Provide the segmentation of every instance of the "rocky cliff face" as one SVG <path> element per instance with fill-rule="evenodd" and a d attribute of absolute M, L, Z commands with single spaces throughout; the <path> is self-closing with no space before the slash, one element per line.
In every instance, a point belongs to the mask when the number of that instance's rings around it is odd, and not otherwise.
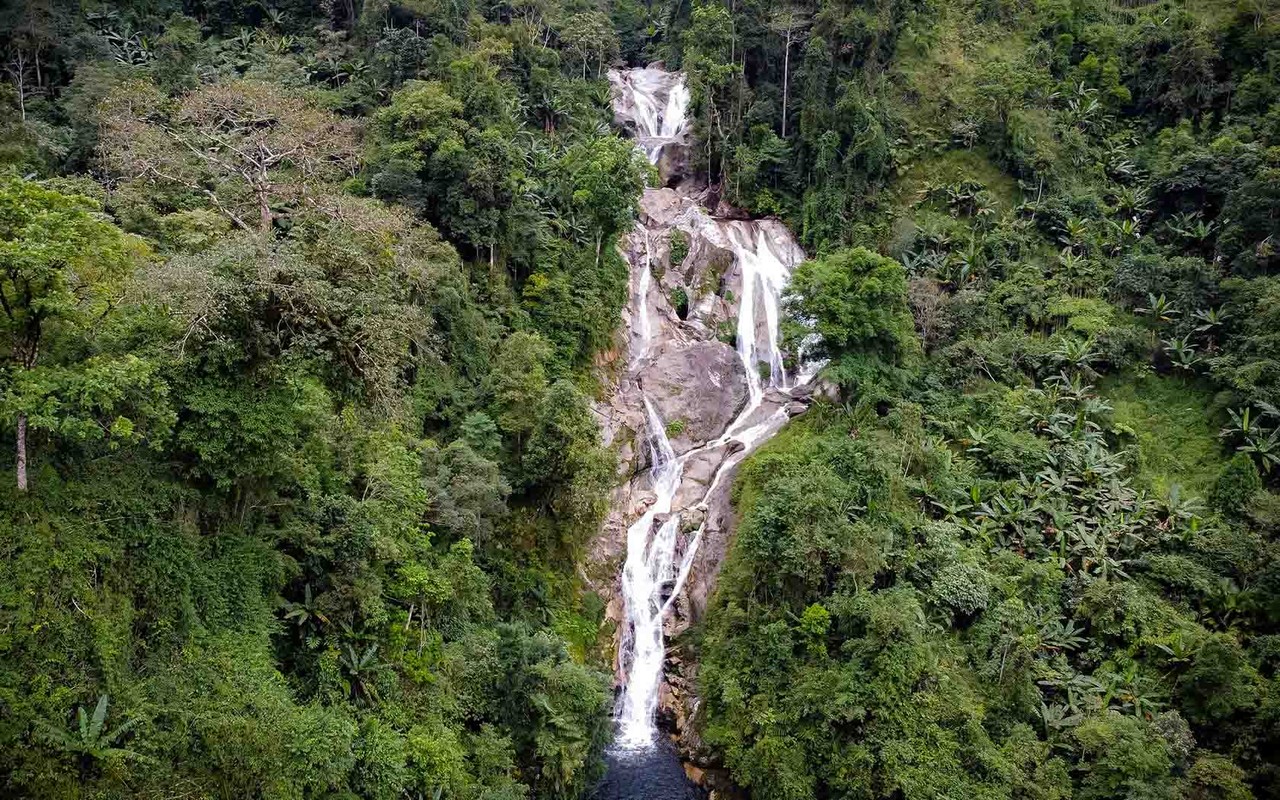
<path fill-rule="evenodd" d="M 788 230 L 777 220 L 751 220 L 725 207 L 689 173 L 684 111 L 688 96 L 680 75 L 653 68 L 611 72 L 617 123 L 660 169 L 662 186 L 644 191 L 637 225 L 620 245 L 631 268 L 631 295 L 617 347 L 626 366 L 611 396 L 597 407 L 605 438 L 619 453 L 619 481 L 606 522 L 592 550 L 587 572 L 608 603 L 608 617 L 615 625 L 616 676 L 627 707 L 636 703 L 637 670 L 647 668 L 645 623 L 658 621 L 660 649 L 704 616 L 734 525 L 729 493 L 737 463 L 807 405 L 806 381 L 784 357 L 778 342 L 779 298 L 792 269 L 804 256 Z M 692 721 L 697 711 L 694 664 L 684 662 L 678 652 L 658 651 L 657 712 L 661 728 L 676 734 L 687 759 L 703 761 Z M 665 452 L 676 460 L 662 471 L 669 488 L 656 477 L 655 460 L 666 462 Z"/>

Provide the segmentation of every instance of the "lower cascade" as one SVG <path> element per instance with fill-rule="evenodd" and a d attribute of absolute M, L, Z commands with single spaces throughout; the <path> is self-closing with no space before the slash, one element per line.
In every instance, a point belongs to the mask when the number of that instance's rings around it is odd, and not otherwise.
<path fill-rule="evenodd" d="M 611 613 L 619 624 L 617 730 L 610 771 L 634 755 L 660 747 L 659 718 L 681 729 L 696 703 L 686 683 L 678 689 L 668 667 L 667 640 L 701 617 L 723 556 L 732 520 L 728 491 L 735 466 L 806 406 L 814 365 L 789 368 L 780 339 L 781 298 L 793 269 L 805 256 L 791 234 L 778 219 L 744 220 L 688 175 L 687 110 L 689 95 L 682 75 L 652 67 L 610 72 L 616 120 L 657 167 L 663 186 L 644 190 L 637 225 L 620 246 L 630 266 L 630 300 L 625 311 L 627 366 L 611 399 L 600 408 L 606 440 L 619 447 L 624 481 L 616 491 L 600 544 L 605 557 L 620 557 L 616 544 L 625 544 L 625 557 Z M 605 797 L 645 796 L 607 791 Z"/>

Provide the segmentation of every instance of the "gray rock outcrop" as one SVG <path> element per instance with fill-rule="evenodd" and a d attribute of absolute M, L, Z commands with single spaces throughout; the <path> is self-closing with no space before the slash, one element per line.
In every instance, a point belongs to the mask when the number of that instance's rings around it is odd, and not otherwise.
<path fill-rule="evenodd" d="M 667 433 L 677 454 L 685 453 L 720 436 L 740 413 L 748 400 L 744 366 L 734 350 L 722 342 L 712 340 L 694 342 L 682 348 L 663 352 L 643 366 L 638 375 L 639 387 L 657 408 L 661 417 L 667 424 Z"/>

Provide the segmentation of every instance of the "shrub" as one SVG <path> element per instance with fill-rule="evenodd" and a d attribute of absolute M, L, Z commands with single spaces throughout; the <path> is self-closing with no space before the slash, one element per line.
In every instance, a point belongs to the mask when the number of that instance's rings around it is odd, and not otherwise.
<path fill-rule="evenodd" d="M 1221 470 L 1209 497 L 1213 506 L 1225 515 L 1236 517 L 1242 515 L 1252 499 L 1262 488 L 1261 477 L 1252 459 L 1244 453 L 1237 453 Z"/>

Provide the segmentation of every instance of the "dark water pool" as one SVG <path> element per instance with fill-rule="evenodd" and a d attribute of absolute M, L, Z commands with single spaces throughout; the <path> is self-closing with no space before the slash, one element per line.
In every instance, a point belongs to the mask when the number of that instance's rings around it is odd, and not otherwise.
<path fill-rule="evenodd" d="M 593 800 L 705 800 L 706 795 L 686 777 L 680 760 L 673 746 L 664 739 L 647 749 L 612 749 L 606 753 L 607 770 L 604 779 L 592 796 Z"/>

